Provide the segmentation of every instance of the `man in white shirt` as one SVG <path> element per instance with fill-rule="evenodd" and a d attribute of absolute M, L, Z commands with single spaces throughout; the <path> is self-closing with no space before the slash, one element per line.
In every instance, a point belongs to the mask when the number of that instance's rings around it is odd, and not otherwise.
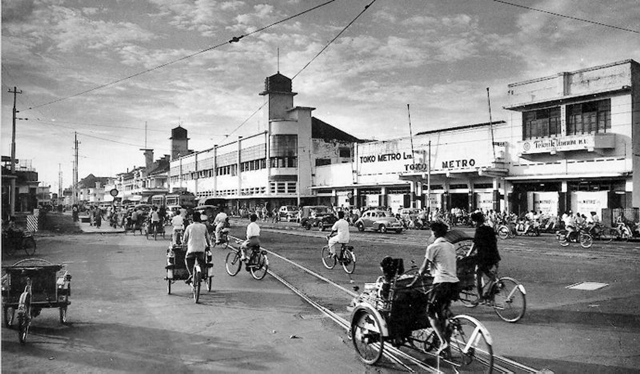
<path fill-rule="evenodd" d="M 185 256 L 185 260 L 189 277 L 185 282 L 189 284 L 193 278 L 192 269 L 196 260 L 199 262 L 201 267 L 204 268 L 205 266 L 204 258 L 205 252 L 210 246 L 209 238 L 206 226 L 201 221 L 201 217 L 199 212 L 193 212 L 193 223 L 186 228 L 184 232 L 184 241 L 187 245 L 187 251 Z"/>
<path fill-rule="evenodd" d="M 328 244 L 331 255 L 335 257 L 335 245 L 338 243 L 345 244 L 349 243 L 350 238 L 349 231 L 349 226 L 348 222 L 344 218 L 344 212 L 339 210 L 338 215 L 338 221 L 336 221 L 332 227 L 332 230 L 329 236 Z M 335 237 L 331 235 L 336 234 Z"/>
<path fill-rule="evenodd" d="M 180 238 L 184 229 L 184 216 L 185 212 L 183 209 L 180 213 L 173 217 L 171 222 L 173 227 L 172 240 L 173 244 L 181 244 L 181 240 Z"/>
<path fill-rule="evenodd" d="M 256 222 L 258 218 L 257 214 L 251 214 L 250 218 L 251 222 L 247 227 L 246 234 L 246 240 L 241 244 L 240 248 L 242 257 L 241 256 L 241 260 L 244 261 L 248 259 L 245 252 L 246 249 L 252 247 L 256 246 L 260 247 L 260 228 Z"/>
<path fill-rule="evenodd" d="M 213 223 L 215 227 L 216 244 L 220 244 L 221 238 L 221 233 L 223 228 L 224 230 L 226 223 L 226 221 L 228 217 L 226 213 L 222 210 L 221 212 L 217 214 L 215 218 Z"/>

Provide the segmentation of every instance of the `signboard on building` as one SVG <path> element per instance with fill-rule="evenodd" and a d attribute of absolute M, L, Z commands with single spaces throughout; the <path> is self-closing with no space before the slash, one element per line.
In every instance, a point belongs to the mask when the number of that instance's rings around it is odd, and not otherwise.
<path fill-rule="evenodd" d="M 602 209 L 608 208 L 608 191 L 577 191 L 571 193 L 571 204 L 573 212 L 583 214 L 589 217 L 591 211 L 595 211 L 600 217 Z"/>
<path fill-rule="evenodd" d="M 528 210 L 533 210 L 536 212 L 542 211 L 544 214 L 556 216 L 559 212 L 558 211 L 558 192 L 528 192 Z"/>
<path fill-rule="evenodd" d="M 615 145 L 615 134 L 584 134 L 579 135 L 559 137 L 535 139 L 517 142 L 518 153 L 523 154 L 549 153 L 580 150 L 592 150 L 596 148 L 613 148 Z"/>

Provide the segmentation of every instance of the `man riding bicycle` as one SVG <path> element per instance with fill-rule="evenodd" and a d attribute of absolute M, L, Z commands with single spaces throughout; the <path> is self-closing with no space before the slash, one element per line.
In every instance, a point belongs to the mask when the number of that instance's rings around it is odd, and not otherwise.
<path fill-rule="evenodd" d="M 329 250 L 332 257 L 335 257 L 336 253 L 335 247 L 337 243 L 344 244 L 348 244 L 350 239 L 349 230 L 349 224 L 344 218 L 344 211 L 338 211 L 338 221 L 335 222 L 328 237 L 329 237 L 328 242 Z M 335 234 L 335 236 L 331 236 Z"/>
<path fill-rule="evenodd" d="M 483 273 L 494 283 L 496 279 L 492 267 L 497 266 L 501 259 L 497 246 L 497 241 L 495 232 L 493 228 L 484 224 L 485 218 L 481 212 L 474 212 L 470 217 L 476 229 L 473 241 L 473 249 L 476 253 L 477 261 L 477 269 L 476 273 L 477 287 L 479 294 L 479 298 L 476 303 L 488 298 L 492 295 L 482 295 L 483 288 L 481 282 Z"/>
<path fill-rule="evenodd" d="M 241 261 L 246 261 L 249 259 L 246 255 L 246 249 L 252 247 L 260 247 L 260 228 L 256 222 L 259 219 L 256 213 L 250 215 L 250 222 L 246 230 L 246 240 L 242 243 L 240 247 L 241 255 Z"/>
<path fill-rule="evenodd" d="M 201 221 L 201 217 L 199 212 L 193 212 L 193 223 L 187 226 L 184 232 L 184 238 L 183 242 L 187 244 L 187 251 L 185 257 L 185 261 L 189 277 L 184 283 L 191 284 L 193 275 L 192 270 L 196 260 L 197 260 L 201 267 L 205 268 L 205 257 L 204 259 L 205 252 L 210 246 L 209 238 L 206 226 Z"/>
<path fill-rule="evenodd" d="M 429 322 L 441 342 L 437 354 L 448 348 L 447 340 L 443 336 L 443 332 L 445 317 L 445 312 L 449 308 L 452 301 L 457 298 L 458 292 L 458 279 L 456 275 L 456 254 L 454 246 L 444 238 L 448 230 L 448 226 L 442 222 L 437 221 L 431 224 L 431 228 L 435 241 L 427 247 L 426 251 L 425 258 L 419 270 L 419 274 L 407 287 L 412 287 L 422 273 L 423 274 L 430 268 L 431 275 L 434 277 L 432 288 L 429 293 L 427 312 Z"/>

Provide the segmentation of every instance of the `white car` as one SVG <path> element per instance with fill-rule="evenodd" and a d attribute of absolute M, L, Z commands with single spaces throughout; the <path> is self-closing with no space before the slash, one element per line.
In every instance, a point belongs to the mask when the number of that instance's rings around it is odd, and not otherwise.
<path fill-rule="evenodd" d="M 281 206 L 278 212 L 278 217 L 279 215 L 280 220 L 285 221 L 292 222 L 296 222 L 298 218 L 298 207 L 293 205 L 287 205 L 285 206 Z"/>

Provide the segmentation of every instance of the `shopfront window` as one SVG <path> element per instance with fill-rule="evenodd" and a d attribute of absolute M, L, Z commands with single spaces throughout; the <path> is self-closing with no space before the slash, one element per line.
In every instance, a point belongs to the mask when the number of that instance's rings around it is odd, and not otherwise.
<path fill-rule="evenodd" d="M 523 140 L 556 136 L 560 134 L 561 130 L 560 111 L 560 107 L 555 107 L 549 108 L 525 112 L 523 112 Z"/>
<path fill-rule="evenodd" d="M 584 103 L 567 105 L 567 135 L 571 135 L 595 133 L 602 133 L 611 128 L 611 104 L 609 98 L 604 100 L 595 101 Z"/>

